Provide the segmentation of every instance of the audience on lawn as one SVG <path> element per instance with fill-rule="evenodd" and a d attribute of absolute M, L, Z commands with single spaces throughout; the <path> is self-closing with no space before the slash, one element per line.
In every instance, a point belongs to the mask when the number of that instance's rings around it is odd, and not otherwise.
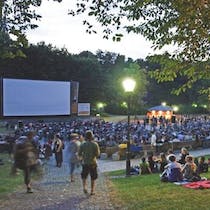
<path fill-rule="evenodd" d="M 186 156 L 190 154 L 189 153 L 187 149 L 183 147 L 184 148 L 181 148 L 180 158 L 178 162 L 183 165 L 186 163 Z"/>
<path fill-rule="evenodd" d="M 149 165 L 150 168 L 152 173 L 157 173 L 158 171 L 158 164 L 156 160 L 156 157 L 152 154 L 151 153 L 148 157 L 148 161 Z"/>
<path fill-rule="evenodd" d="M 148 161 L 147 162 L 145 157 L 142 157 L 140 165 L 140 174 L 142 175 L 147 174 L 151 174 L 152 172 L 150 167 Z"/>
<path fill-rule="evenodd" d="M 166 153 L 160 153 L 160 158 L 159 162 L 160 166 L 159 169 L 160 173 L 164 173 L 163 172 L 165 169 L 165 167 L 168 163 L 167 158 L 165 154 Z"/>
<path fill-rule="evenodd" d="M 201 178 L 198 174 L 197 171 L 197 167 L 195 163 L 194 164 L 194 160 L 193 156 L 189 155 L 187 155 L 185 159 L 186 163 L 185 164 L 182 168 L 182 170 L 183 176 L 185 180 L 190 182 L 194 181 L 198 181 L 202 179 Z"/>
<path fill-rule="evenodd" d="M 76 133 L 80 134 L 84 136 L 86 130 L 92 130 L 97 141 L 100 146 L 111 146 L 120 144 L 126 142 L 127 132 L 127 122 L 107 122 L 101 119 L 95 118 L 96 119 L 73 119 L 63 122 L 33 122 L 24 123 L 22 127 L 19 127 L 13 123 L 9 124 L 8 127 L 13 128 L 15 132 L 15 137 L 17 138 L 27 132 L 30 131 L 37 133 L 36 137 L 39 141 L 42 140 L 46 142 L 50 139 L 52 140 L 55 134 L 59 133 L 62 140 L 69 140 L 72 133 Z M 197 139 L 204 140 L 210 140 L 210 119 L 202 116 L 200 117 L 186 117 L 185 116 L 176 121 L 176 123 L 172 123 L 168 120 L 161 118 L 161 120 L 152 120 L 152 123 L 147 123 L 145 120 L 131 121 L 130 128 L 130 135 L 133 143 L 137 145 L 154 143 L 155 145 L 159 143 L 163 143 L 171 141 L 181 141 Z M 153 142 L 152 133 L 156 140 Z"/>
<path fill-rule="evenodd" d="M 176 156 L 174 154 L 170 154 L 168 157 L 168 159 L 169 163 L 165 166 L 165 169 L 161 175 L 161 181 L 166 182 L 178 182 L 183 180 L 182 168 L 181 164 L 176 161 Z"/>
<path fill-rule="evenodd" d="M 203 156 L 201 156 L 198 161 L 198 165 L 197 170 L 198 174 L 204 173 L 208 172 L 208 164 L 205 160 L 205 157 Z"/>

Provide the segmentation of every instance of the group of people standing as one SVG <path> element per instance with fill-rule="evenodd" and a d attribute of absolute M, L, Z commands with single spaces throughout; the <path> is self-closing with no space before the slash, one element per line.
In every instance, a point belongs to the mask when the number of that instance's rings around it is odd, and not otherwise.
<path fill-rule="evenodd" d="M 90 195 L 95 195 L 95 182 L 98 177 L 97 168 L 97 159 L 100 154 L 100 150 L 98 144 L 94 140 L 94 136 L 92 130 L 86 130 L 84 141 L 80 142 L 78 134 L 72 134 L 70 142 L 66 152 L 69 154 L 70 182 L 75 182 L 74 176 L 75 168 L 78 164 L 82 164 L 81 178 L 83 185 L 83 191 L 86 195 L 88 192 L 87 186 L 87 181 L 88 175 L 90 175 L 91 183 Z M 38 150 L 34 142 L 33 138 L 34 134 L 33 132 L 29 132 L 22 142 L 15 144 L 14 151 L 14 159 L 13 172 L 18 168 L 24 171 L 24 181 L 27 189 L 27 193 L 32 193 L 31 182 L 31 173 L 38 163 Z M 60 139 L 60 135 L 56 134 L 53 141 L 53 151 L 55 155 L 56 165 L 58 167 L 62 167 L 63 157 L 64 142 Z"/>

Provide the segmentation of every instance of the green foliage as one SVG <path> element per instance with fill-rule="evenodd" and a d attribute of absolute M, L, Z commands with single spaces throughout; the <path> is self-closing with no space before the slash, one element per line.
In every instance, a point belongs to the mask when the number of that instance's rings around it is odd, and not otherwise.
<path fill-rule="evenodd" d="M 40 20 L 41 16 L 35 12 L 35 8 L 41 5 L 42 0 L 17 0 L 13 1 L 9 0 L 1 0 L 0 3 L 0 58 L 5 58 L 23 57 L 24 55 L 21 51 L 23 47 L 28 47 L 28 41 L 25 35 L 25 31 L 32 29 L 32 30 L 38 27 L 34 22 Z M 63 0 L 53 0 L 60 2 Z"/>
<path fill-rule="evenodd" d="M 171 58 L 164 62 L 165 67 L 160 70 L 153 72 L 153 78 L 157 78 L 158 82 L 171 81 L 180 76 L 184 76 L 187 78 L 185 82 L 178 90 L 174 90 L 174 94 L 179 94 L 187 89 L 191 88 L 196 81 L 210 78 L 209 63 L 209 35 L 210 27 L 209 4 L 207 0 L 195 0 L 191 1 L 181 0 L 177 1 L 171 0 L 142 0 L 144 1 L 136 0 L 105 0 L 103 1 L 87 0 L 88 1 L 78 0 L 77 9 L 78 10 L 69 12 L 72 15 L 77 15 L 82 13 L 86 13 L 94 17 L 101 25 L 104 30 L 104 38 L 108 39 L 111 35 L 114 41 L 120 41 L 122 37 L 122 31 L 125 30 L 129 33 L 132 32 L 143 35 L 148 40 L 152 41 L 154 49 L 160 49 L 166 46 L 172 46 L 175 48 Z M 88 27 L 88 32 L 96 31 L 91 23 L 85 21 L 85 23 Z M 202 90 L 202 93 L 209 94 L 209 88 Z M 87 6 L 91 3 L 91 7 Z"/>
<path fill-rule="evenodd" d="M 206 95 L 207 99 L 209 94 L 210 96 L 210 60 L 195 63 L 183 62 L 177 60 L 177 59 L 172 58 L 167 54 L 163 54 L 165 55 L 159 55 L 148 57 L 148 59 L 152 62 L 158 63 L 160 65 L 159 68 L 155 69 L 154 71 L 150 71 L 149 73 L 151 77 L 156 79 L 159 82 L 166 82 L 170 81 L 174 82 L 175 80 L 179 79 L 179 82 L 182 78 L 182 83 L 179 83 L 178 86 L 171 91 L 174 94 L 179 95 L 183 92 L 185 92 L 195 86 L 199 81 L 200 85 L 196 92 L 199 92 Z"/>
<path fill-rule="evenodd" d="M 137 1 L 131 0 L 106 0 L 102 1 L 88 0 L 84 2 L 83 0 L 77 0 L 77 10 L 69 12 L 72 15 L 76 15 L 87 12 L 88 15 L 95 16 L 95 18 L 101 25 L 104 29 L 104 37 L 107 38 L 112 34 L 114 34 L 113 39 L 117 39 L 122 37 L 122 33 L 116 33 L 116 30 L 121 30 L 124 28 L 129 32 L 140 33 L 153 42 L 155 48 L 161 48 L 166 45 L 173 44 L 180 46 L 182 50 L 179 54 L 182 58 L 189 60 L 202 60 L 208 57 L 209 35 L 209 17 L 208 12 L 209 8 L 208 1 L 202 0 L 187 1 L 182 0 L 178 1 L 152 0 Z M 86 21 L 86 23 L 91 30 L 95 30 L 92 24 Z M 87 6 L 91 3 L 91 7 Z"/>
<path fill-rule="evenodd" d="M 11 162 L 8 162 L 8 154 L 0 153 L 0 159 L 2 159 L 4 164 L 5 165 L 0 165 L 0 195 L 2 195 L 6 193 L 11 192 L 17 188 L 18 187 L 22 185 L 23 185 L 23 177 L 22 173 L 16 176 L 11 175 L 11 166 L 12 166 Z"/>

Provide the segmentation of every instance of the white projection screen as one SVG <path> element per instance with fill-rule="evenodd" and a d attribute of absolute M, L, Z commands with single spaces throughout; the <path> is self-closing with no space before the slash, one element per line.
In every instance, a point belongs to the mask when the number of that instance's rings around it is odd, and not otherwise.
<path fill-rule="evenodd" d="M 3 78 L 3 116 L 7 117 L 12 116 L 42 116 L 65 115 L 70 115 L 71 106 L 70 97 L 70 87 L 71 83 L 64 81 L 50 81 L 18 79 L 13 79 Z"/>

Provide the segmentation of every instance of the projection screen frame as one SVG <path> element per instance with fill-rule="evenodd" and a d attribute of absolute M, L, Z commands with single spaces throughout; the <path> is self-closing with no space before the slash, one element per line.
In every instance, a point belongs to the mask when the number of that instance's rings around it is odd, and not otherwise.
<path fill-rule="evenodd" d="M 38 117 L 47 117 L 71 116 L 72 112 L 71 113 L 72 100 L 71 91 L 72 93 L 71 87 L 72 89 L 72 81 L 61 81 L 43 80 L 26 79 L 12 78 L 5 78 L 1 77 L 0 80 L 0 90 L 1 94 L 0 101 L 0 114 L 1 118 L 17 118 Z M 15 81 L 22 82 L 20 81 L 35 82 L 47 83 L 49 82 L 57 84 L 67 84 L 65 85 L 69 86 L 69 90 L 66 92 L 69 93 L 68 101 L 66 107 L 67 105 L 68 112 L 66 111 L 62 113 L 60 112 L 56 113 L 56 112 L 52 114 L 53 113 L 34 113 L 20 114 L 18 113 L 14 114 L 10 114 L 6 113 L 5 109 L 5 98 L 8 97 L 4 95 L 6 90 L 5 89 L 5 81 Z"/>

